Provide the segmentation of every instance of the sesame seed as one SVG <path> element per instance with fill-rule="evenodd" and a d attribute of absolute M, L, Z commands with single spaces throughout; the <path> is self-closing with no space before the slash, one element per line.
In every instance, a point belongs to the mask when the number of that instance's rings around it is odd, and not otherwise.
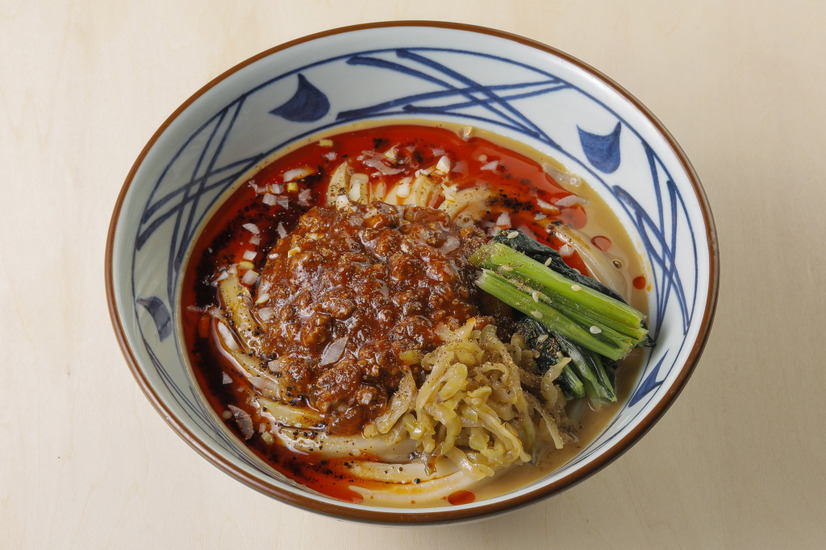
<path fill-rule="evenodd" d="M 510 272 L 514 270 L 515 269 L 511 266 L 506 264 L 501 266 L 501 270 Z"/>
<path fill-rule="evenodd" d="M 551 264 L 552 260 L 552 259 L 550 256 L 544 263 L 545 266 L 549 266 Z"/>
<path fill-rule="evenodd" d="M 536 310 L 532 311 L 531 310 L 531 315 L 537 319 L 542 318 L 542 313 Z"/>
<path fill-rule="evenodd" d="M 542 343 L 544 342 L 548 339 L 548 335 L 546 334 L 541 334 L 537 339 L 537 343 Z"/>
<path fill-rule="evenodd" d="M 535 302 L 539 302 L 539 292 L 537 291 L 533 291 L 531 294 L 532 297 Z"/>
<path fill-rule="evenodd" d="M 571 284 L 571 290 L 575 291 L 579 291 L 583 288 L 581 286 L 577 284 L 573 284 L 572 286 Z"/>
<path fill-rule="evenodd" d="M 590 329 L 589 329 L 592 334 L 600 334 L 602 331 L 599 327 L 595 326 L 591 326 Z"/>

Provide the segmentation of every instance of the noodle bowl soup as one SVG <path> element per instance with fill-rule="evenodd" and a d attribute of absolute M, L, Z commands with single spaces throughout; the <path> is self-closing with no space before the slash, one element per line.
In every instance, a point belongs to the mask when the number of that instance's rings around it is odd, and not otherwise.
<path fill-rule="evenodd" d="M 204 458 L 244 484 L 291 505 L 341 518 L 390 523 L 447 522 L 502 512 L 554 494 L 600 470 L 640 438 L 674 402 L 698 361 L 709 333 L 717 297 L 718 261 L 714 223 L 699 180 L 676 142 L 638 100 L 595 70 L 551 47 L 495 30 L 446 23 L 392 22 L 332 30 L 275 47 L 233 67 L 195 93 L 162 124 L 135 161 L 116 203 L 106 245 L 106 291 L 115 333 L 138 384 L 167 423 Z M 656 346 L 625 352 L 643 340 L 641 310 Z M 545 337 L 544 321 L 561 321 L 556 338 Z M 587 342 L 601 351 L 576 354 Z M 596 323 L 596 311 L 612 314 Z"/>
<path fill-rule="evenodd" d="M 421 123 L 368 126 L 312 137 L 269 159 L 245 177 L 204 228 L 191 253 L 183 283 L 181 314 L 185 343 L 197 381 L 214 411 L 257 455 L 284 475 L 321 493 L 350 502 L 382 506 L 450 506 L 487 498 L 548 474 L 589 442 L 616 410 L 617 403 L 583 397 L 568 399 L 555 381 L 568 359 L 560 351 L 543 366 L 520 326 L 521 314 L 475 286 L 480 269 L 469 261 L 474 252 L 496 235 L 515 231 L 560 251 L 565 264 L 585 275 L 601 274 L 604 282 L 639 308 L 645 308 L 645 269 L 617 219 L 588 186 L 547 156 L 474 128 Z M 615 366 L 622 401 L 638 364 L 635 352 Z"/>

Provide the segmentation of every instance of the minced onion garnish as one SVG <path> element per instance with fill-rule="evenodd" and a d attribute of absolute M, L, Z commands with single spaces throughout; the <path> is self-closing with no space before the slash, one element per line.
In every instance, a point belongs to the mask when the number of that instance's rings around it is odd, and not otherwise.
<path fill-rule="evenodd" d="M 320 358 L 319 365 L 323 366 L 337 361 L 341 356 L 347 343 L 348 337 L 340 337 L 329 344 L 325 349 L 321 357 Z"/>
<path fill-rule="evenodd" d="M 555 205 L 561 207 L 571 207 L 575 205 L 587 206 L 591 203 L 586 199 L 572 194 L 555 201 Z"/>
<path fill-rule="evenodd" d="M 452 165 L 450 159 L 446 156 L 441 156 L 439 160 L 436 165 L 435 169 L 440 172 L 446 174 L 450 172 Z"/>
<path fill-rule="evenodd" d="M 404 170 L 403 169 L 390 167 L 379 159 L 374 157 L 363 159 L 362 163 L 366 165 L 376 169 L 383 175 L 392 175 L 400 173 Z"/>
<path fill-rule="evenodd" d="M 228 407 L 232 412 L 236 422 L 241 432 L 245 439 L 249 439 L 253 436 L 255 432 L 250 415 L 245 411 L 233 405 L 228 405 Z"/>
<path fill-rule="evenodd" d="M 314 173 L 314 169 L 308 166 L 301 167 L 285 171 L 283 177 L 285 182 L 289 182 L 306 177 Z"/>
<path fill-rule="evenodd" d="M 547 202 L 537 198 L 536 202 L 538 206 L 544 210 L 551 212 L 558 212 L 559 210 L 558 208 L 554 206 Z"/>
<path fill-rule="evenodd" d="M 259 274 L 253 270 L 248 270 L 244 275 L 241 280 L 242 283 L 248 286 L 252 285 L 258 280 Z"/>

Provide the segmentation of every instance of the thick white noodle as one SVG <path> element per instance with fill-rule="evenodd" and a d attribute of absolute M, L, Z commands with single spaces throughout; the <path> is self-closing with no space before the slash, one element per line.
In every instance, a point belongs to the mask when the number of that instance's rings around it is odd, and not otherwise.
<path fill-rule="evenodd" d="M 471 489 L 479 482 L 462 471 L 458 471 L 444 477 L 418 483 L 388 483 L 380 489 L 367 488 L 353 485 L 350 489 L 362 495 L 365 502 L 369 502 L 389 506 L 410 506 L 412 500 L 419 505 L 431 503 L 443 503 L 450 495 L 458 491 Z"/>

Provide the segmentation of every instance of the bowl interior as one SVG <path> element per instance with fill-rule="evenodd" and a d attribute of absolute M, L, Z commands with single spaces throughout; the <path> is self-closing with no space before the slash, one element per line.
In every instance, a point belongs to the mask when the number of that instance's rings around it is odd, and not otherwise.
<path fill-rule="evenodd" d="M 528 501 L 567 486 L 607 463 L 649 428 L 681 389 L 700 355 L 713 314 L 717 283 L 716 242 L 712 220 L 700 184 L 680 149 L 660 124 L 630 95 L 585 65 L 544 45 L 489 30 L 438 24 L 403 23 L 373 25 L 332 31 L 270 50 L 228 71 L 193 96 L 167 120 L 145 148 L 128 177 L 113 217 L 107 252 L 107 281 L 113 320 L 131 366 L 144 391 L 170 424 L 203 455 L 248 485 L 292 503 L 330 514 L 384 521 L 430 521 L 478 515 Z M 619 216 L 648 265 L 651 284 L 649 322 L 658 344 L 647 356 L 630 398 L 603 433 L 567 465 L 540 481 L 500 498 L 444 509 L 384 510 L 336 501 L 303 488 L 268 467 L 235 440 L 205 402 L 192 380 L 177 333 L 179 284 L 188 250 L 205 218 L 244 173 L 278 149 L 321 131 L 369 119 L 396 120 L 417 118 L 472 125 L 521 141 L 555 158 L 587 181 Z"/>

